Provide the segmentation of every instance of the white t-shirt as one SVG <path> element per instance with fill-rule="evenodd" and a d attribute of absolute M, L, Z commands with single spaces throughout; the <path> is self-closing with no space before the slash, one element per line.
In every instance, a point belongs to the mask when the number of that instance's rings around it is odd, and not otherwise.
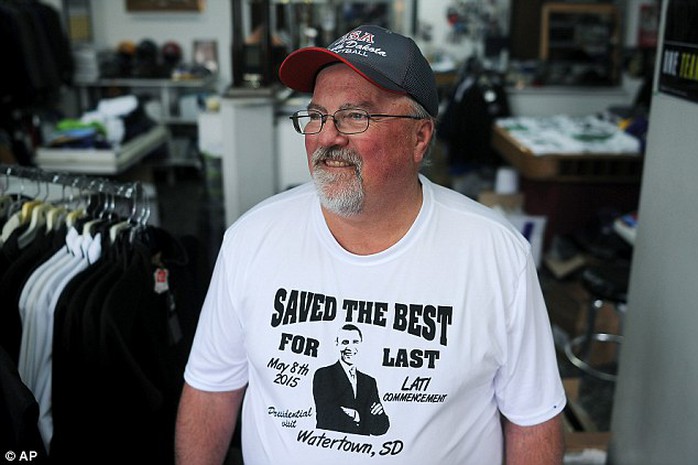
<path fill-rule="evenodd" d="M 69 228 L 66 239 L 66 246 L 55 253 L 49 260 L 52 264 L 45 268 L 39 267 L 30 277 L 26 285 L 28 295 L 21 304 L 20 313 L 22 320 L 22 334 L 18 364 L 18 371 L 22 380 L 34 395 L 39 406 L 38 428 L 43 440 L 45 448 L 49 452 L 53 429 L 52 404 L 52 360 L 54 313 L 62 292 L 73 277 L 96 261 L 101 256 L 101 233 L 93 237 L 89 235 L 81 235 L 73 228 Z"/>
<path fill-rule="evenodd" d="M 314 464 L 341 463 L 364 464 L 501 464 L 503 449 L 500 413 L 516 424 L 533 426 L 561 413 L 566 401 L 557 366 L 548 316 L 527 241 L 497 213 L 459 194 L 421 178 L 425 202 L 409 232 L 390 249 L 370 256 L 353 255 L 340 247 L 325 224 L 313 184 L 307 184 L 268 199 L 244 215 L 226 232 L 184 376 L 188 384 L 203 391 L 233 390 L 248 385 L 242 412 L 243 455 L 246 464 Z M 316 370 L 335 364 L 341 353 L 336 340 L 342 326 L 352 324 L 363 333 L 354 361 L 359 372 L 373 379 L 389 426 L 386 432 L 375 435 L 317 428 L 313 381 Z M 348 394 L 342 384 L 345 375 L 336 377 L 337 399 Z"/>

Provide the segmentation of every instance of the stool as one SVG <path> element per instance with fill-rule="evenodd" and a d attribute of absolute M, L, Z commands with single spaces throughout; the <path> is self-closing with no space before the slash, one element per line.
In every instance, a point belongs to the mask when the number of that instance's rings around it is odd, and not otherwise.
<path fill-rule="evenodd" d="M 611 303 L 619 315 L 621 323 L 619 333 L 622 333 L 622 325 L 623 317 L 626 311 L 627 292 L 630 270 L 630 265 L 625 263 L 611 265 L 591 266 L 583 271 L 581 279 L 584 286 L 590 295 L 587 318 L 587 327 L 584 334 L 573 339 L 565 345 L 565 354 L 571 363 L 584 372 L 599 379 L 613 382 L 618 378 L 615 374 L 604 371 L 591 365 L 588 360 L 593 342 L 612 343 L 620 345 L 623 340 L 623 336 L 619 334 L 599 333 L 595 331 L 596 319 L 597 314 L 606 302 Z"/>

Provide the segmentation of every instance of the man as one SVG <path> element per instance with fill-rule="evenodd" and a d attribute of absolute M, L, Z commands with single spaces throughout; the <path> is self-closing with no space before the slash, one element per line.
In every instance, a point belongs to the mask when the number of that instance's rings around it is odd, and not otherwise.
<path fill-rule="evenodd" d="M 357 370 L 355 362 L 359 346 L 364 339 L 359 328 L 352 324 L 345 324 L 335 342 L 340 351 L 340 358 L 335 364 L 320 368 L 316 371 L 313 381 L 313 395 L 317 411 L 316 416 L 317 428 L 366 435 L 382 435 L 388 430 L 389 420 L 380 402 L 376 381 L 368 375 Z"/>
<path fill-rule="evenodd" d="M 288 191 L 255 206 L 226 231 L 185 374 L 176 435 L 178 464 L 222 463 L 242 404 L 242 447 L 245 464 L 473 464 L 561 464 L 563 449 L 560 415 L 566 402 L 558 372 L 550 326 L 528 242 L 497 213 L 455 192 L 433 184 L 418 172 L 432 140 L 438 103 L 435 80 L 429 64 L 411 39 L 375 26 L 358 27 L 326 48 L 303 48 L 289 55 L 280 68 L 280 80 L 295 90 L 313 93 L 307 109 L 292 116 L 296 130 L 303 134 L 313 182 Z M 381 378 L 383 408 L 390 412 L 390 429 L 382 436 L 369 436 L 315 429 L 318 413 L 312 400 L 310 373 L 333 362 L 321 342 L 331 340 L 337 324 L 353 324 L 362 330 L 367 355 L 361 365 Z"/>

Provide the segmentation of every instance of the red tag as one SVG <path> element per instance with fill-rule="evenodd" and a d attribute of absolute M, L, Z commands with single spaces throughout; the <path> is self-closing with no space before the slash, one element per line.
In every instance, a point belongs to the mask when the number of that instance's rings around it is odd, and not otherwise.
<path fill-rule="evenodd" d="M 159 294 L 169 291 L 168 273 L 169 274 L 168 270 L 164 268 L 157 268 L 154 273 L 154 291 Z"/>

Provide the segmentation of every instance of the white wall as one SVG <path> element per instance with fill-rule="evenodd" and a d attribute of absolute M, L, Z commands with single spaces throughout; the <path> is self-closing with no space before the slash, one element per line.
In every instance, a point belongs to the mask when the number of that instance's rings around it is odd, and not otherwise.
<path fill-rule="evenodd" d="M 128 40 L 137 43 L 144 39 L 153 39 L 159 46 L 170 39 L 178 42 L 183 50 L 185 62 L 192 62 L 192 44 L 194 40 L 215 40 L 217 44 L 220 75 L 219 82 L 220 86 L 227 86 L 232 82 L 230 52 L 232 32 L 231 0 L 209 0 L 205 2 L 205 9 L 201 12 L 182 12 L 164 13 L 156 12 L 140 13 L 126 12 L 125 0 L 92 0 L 92 15 L 95 44 L 98 48 L 116 48 L 121 41 Z M 60 0 L 51 0 L 59 4 Z"/>
<path fill-rule="evenodd" d="M 182 46 L 185 54 L 184 59 L 190 62 L 192 51 L 192 41 L 196 39 L 212 39 L 217 41 L 220 70 L 220 84 L 226 87 L 232 81 L 230 51 L 232 33 L 231 20 L 231 0 L 209 0 L 205 2 L 205 11 L 198 13 L 132 13 L 126 11 L 124 0 L 91 0 L 93 26 L 96 45 L 101 48 L 108 47 L 116 47 L 121 40 L 130 40 L 136 42 L 149 37 L 160 44 L 168 40 L 177 40 Z M 449 38 L 452 29 L 447 20 L 446 14 L 449 6 L 455 3 L 451 0 L 419 0 L 418 5 L 418 16 L 420 25 L 429 25 L 432 32 L 432 40 L 427 42 L 418 37 L 414 37 L 427 55 L 432 57 L 444 53 L 458 62 L 481 52 L 480 42 L 465 38 L 455 43 Z M 652 0 L 627 0 L 627 10 L 626 37 L 629 41 L 636 36 L 637 9 L 639 5 Z M 499 0 L 493 3 L 487 2 L 489 9 L 504 17 L 508 17 L 510 0 Z M 49 4 L 61 8 L 62 0 L 44 0 Z M 503 28 L 508 28 L 507 21 L 499 21 Z M 473 4 L 479 0 L 471 0 Z"/>
<path fill-rule="evenodd" d="M 610 107 L 626 107 L 631 106 L 640 82 L 636 80 L 625 79 L 623 86 L 612 88 L 608 87 L 598 88 L 577 88 L 547 87 L 516 89 L 507 89 L 507 93 L 512 116 L 550 116 L 564 114 L 575 116 L 585 116 L 605 111 Z"/>
<path fill-rule="evenodd" d="M 62 11 L 62 1 L 60 0 L 44 0 L 43 3 L 52 6 L 58 10 L 58 11 Z"/>
<path fill-rule="evenodd" d="M 634 250 L 628 299 L 628 307 L 611 423 L 612 436 L 608 465 L 695 465 L 698 456 L 697 425 L 698 421 L 698 403 L 695 394 L 698 390 L 698 339 L 695 332 L 698 327 L 698 253 L 696 227 L 698 220 L 696 201 L 698 190 L 695 175 L 698 171 L 698 134 L 695 130 L 698 113 L 698 103 L 655 92 L 652 102 L 639 210 L 638 232 Z M 656 68 L 660 63 L 662 54 L 658 54 Z"/>
<path fill-rule="evenodd" d="M 426 42 L 420 38 L 415 38 L 424 52 L 428 56 L 440 53 L 444 53 L 457 61 L 462 61 L 473 55 L 481 53 L 481 47 L 479 41 L 466 38 L 454 43 L 450 38 L 452 28 L 447 19 L 447 8 L 455 3 L 453 0 L 419 0 L 417 13 L 419 22 L 422 27 L 428 26 L 432 32 L 432 41 Z M 510 0 L 498 0 L 494 2 L 486 2 L 492 10 L 508 19 Z M 481 0 L 470 0 L 470 2 L 484 4 Z M 508 28 L 508 21 L 503 21 L 502 27 Z"/>
<path fill-rule="evenodd" d="M 698 327 L 698 276 L 696 269 L 698 254 L 696 227 L 698 220 L 696 201 L 698 190 L 695 175 L 698 171 L 696 120 L 698 116 L 698 105 L 661 94 L 653 97 L 640 203 L 638 233 L 634 251 L 628 300 L 628 307 L 611 423 L 613 437 L 609 453 L 610 465 L 694 465 L 698 456 L 696 425 L 698 421 L 698 402 L 694 394 L 698 391 L 698 339 L 695 334 Z"/>

